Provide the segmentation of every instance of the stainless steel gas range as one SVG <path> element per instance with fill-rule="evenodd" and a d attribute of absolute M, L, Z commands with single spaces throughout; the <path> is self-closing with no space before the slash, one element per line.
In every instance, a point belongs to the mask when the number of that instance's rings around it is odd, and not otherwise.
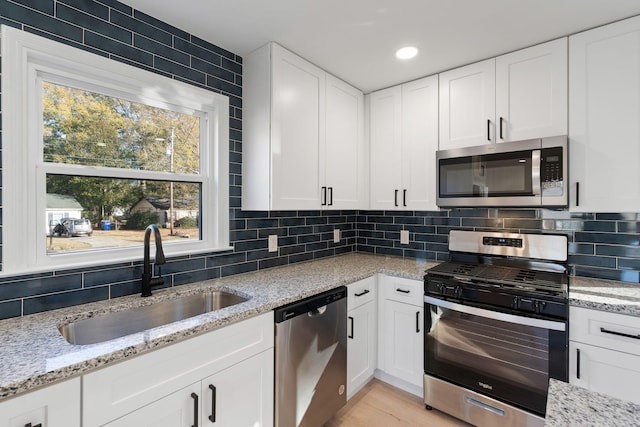
<path fill-rule="evenodd" d="M 568 366 L 568 293 L 567 239 L 566 235 L 503 233 L 453 230 L 449 235 L 450 260 L 426 271 L 425 277 L 424 402 L 428 409 L 436 408 L 478 426 L 543 426 L 549 378 L 566 381 Z"/>

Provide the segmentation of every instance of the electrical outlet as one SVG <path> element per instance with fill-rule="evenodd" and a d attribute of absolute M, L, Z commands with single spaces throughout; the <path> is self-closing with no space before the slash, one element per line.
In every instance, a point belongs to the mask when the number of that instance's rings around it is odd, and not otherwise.
<path fill-rule="evenodd" d="M 339 243 L 341 239 L 341 230 L 339 229 L 334 229 L 333 234 L 333 242 L 335 243 Z"/>
<path fill-rule="evenodd" d="M 401 230 L 400 233 L 400 243 L 403 244 L 409 244 L 409 231 L 407 230 Z"/>
<path fill-rule="evenodd" d="M 276 252 L 278 249 L 278 236 L 276 235 L 269 235 L 268 240 L 268 251 L 271 252 Z"/>

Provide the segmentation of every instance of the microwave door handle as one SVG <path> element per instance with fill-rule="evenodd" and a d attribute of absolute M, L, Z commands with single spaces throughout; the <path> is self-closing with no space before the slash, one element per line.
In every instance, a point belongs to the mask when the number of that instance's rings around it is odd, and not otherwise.
<path fill-rule="evenodd" d="M 532 178 L 532 192 L 534 196 L 541 196 L 541 150 L 532 150 L 532 164 L 531 168 Z"/>

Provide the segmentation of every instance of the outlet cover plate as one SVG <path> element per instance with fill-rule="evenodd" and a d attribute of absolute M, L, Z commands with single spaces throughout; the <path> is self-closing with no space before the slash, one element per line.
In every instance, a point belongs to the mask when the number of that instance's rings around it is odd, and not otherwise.
<path fill-rule="evenodd" d="M 268 240 L 268 251 L 271 252 L 276 252 L 278 249 L 278 236 L 276 235 L 269 235 Z"/>
<path fill-rule="evenodd" d="M 401 230 L 400 233 L 400 243 L 403 244 L 409 244 L 409 231 L 407 230 Z"/>
<path fill-rule="evenodd" d="M 341 230 L 339 229 L 334 229 L 333 234 L 333 242 L 335 243 L 339 243 L 341 239 Z"/>

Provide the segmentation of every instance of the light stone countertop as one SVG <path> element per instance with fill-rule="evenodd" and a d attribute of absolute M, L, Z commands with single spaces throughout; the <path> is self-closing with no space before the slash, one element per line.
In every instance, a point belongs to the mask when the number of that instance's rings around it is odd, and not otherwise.
<path fill-rule="evenodd" d="M 546 427 L 636 427 L 640 426 L 640 405 L 614 398 L 563 382 L 551 379 L 549 387 L 549 394 L 547 402 L 547 410 L 545 422 Z"/>
<path fill-rule="evenodd" d="M 569 293 L 569 305 L 604 311 L 636 316 L 640 316 L 640 284 L 605 280 L 593 279 L 581 277 L 572 277 L 570 282 Z"/>
<path fill-rule="evenodd" d="M 180 340 L 267 312 L 275 308 L 321 292 L 352 283 L 379 273 L 418 280 L 422 280 L 426 269 L 437 264 L 423 261 L 364 254 L 348 254 L 335 257 L 248 273 L 155 291 L 152 297 L 145 298 L 135 295 L 51 311 L 19 318 L 0 321 L 0 400 L 64 379 L 80 375 L 96 368 L 119 361 Z M 250 298 L 246 302 L 139 333 L 93 345 L 70 345 L 60 334 L 57 327 L 70 322 L 173 298 L 218 289 L 224 289 Z"/>
<path fill-rule="evenodd" d="M 0 400 L 61 380 L 80 375 L 89 371 L 187 338 L 211 330 L 267 312 L 277 307 L 342 285 L 346 285 L 379 273 L 419 280 L 423 279 L 424 271 L 438 263 L 392 257 L 353 253 L 340 256 L 221 278 L 155 291 L 152 297 L 144 299 L 136 295 L 56 310 L 24 317 L 0 321 Z M 59 333 L 57 327 L 70 322 L 187 295 L 222 289 L 251 298 L 243 303 L 128 336 L 93 345 L 70 345 Z M 571 305 L 640 316 L 640 285 L 572 276 L 569 295 Z M 557 391 L 558 387 L 550 389 L 550 400 Z"/>

